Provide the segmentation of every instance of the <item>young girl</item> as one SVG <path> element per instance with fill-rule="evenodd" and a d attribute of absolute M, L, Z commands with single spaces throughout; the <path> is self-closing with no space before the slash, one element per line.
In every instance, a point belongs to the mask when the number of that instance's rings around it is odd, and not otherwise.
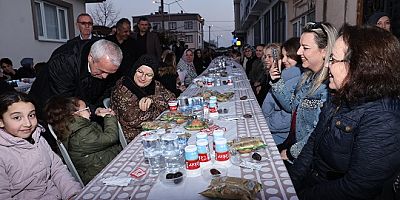
<path fill-rule="evenodd" d="M 96 109 L 96 115 L 99 116 L 104 117 L 104 130 L 99 124 L 90 121 L 90 109 L 86 106 L 85 102 L 74 97 L 67 98 L 65 97 L 57 96 L 52 98 L 51 98 L 45 108 L 45 112 L 47 116 L 47 122 L 54 127 L 53 128 L 58 138 L 62 141 L 68 152 L 84 184 L 86 184 L 103 169 L 106 165 L 110 163 L 115 156 L 121 151 L 121 148 L 118 136 L 118 127 L 117 120 L 114 113 L 111 109 L 100 108 Z"/>
<path fill-rule="evenodd" d="M 35 107 L 31 98 L 25 94 L 17 92 L 9 92 L 4 94 L 0 95 L 0 199 L 72 199 L 81 189 L 80 184 L 74 179 L 62 161 L 51 149 L 47 142 L 40 134 L 44 129 L 38 125 L 37 119 L 35 113 Z"/>

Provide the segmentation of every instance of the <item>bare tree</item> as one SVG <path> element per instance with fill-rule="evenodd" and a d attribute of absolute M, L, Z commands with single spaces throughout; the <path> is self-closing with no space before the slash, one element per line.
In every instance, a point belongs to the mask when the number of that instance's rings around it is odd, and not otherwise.
<path fill-rule="evenodd" d="M 90 13 L 93 18 L 94 22 L 96 25 L 107 26 L 111 26 L 115 24 L 118 18 L 119 12 L 120 11 L 115 10 L 113 3 L 110 1 L 105 1 L 101 3 L 96 4 L 98 5 L 93 9 L 90 9 Z"/>

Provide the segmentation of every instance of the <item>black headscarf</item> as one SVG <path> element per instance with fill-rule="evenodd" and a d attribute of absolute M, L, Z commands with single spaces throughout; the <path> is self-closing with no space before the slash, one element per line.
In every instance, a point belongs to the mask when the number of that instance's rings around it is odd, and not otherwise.
<path fill-rule="evenodd" d="M 387 13 L 383 12 L 375 12 L 374 14 L 370 16 L 367 22 L 367 24 L 372 26 L 376 26 L 376 24 L 379 20 L 381 17 L 385 16 L 389 17 L 389 15 Z"/>
<path fill-rule="evenodd" d="M 142 55 L 135 63 L 131 69 L 128 74 L 123 77 L 123 85 L 127 87 L 132 93 L 136 95 L 138 99 L 155 94 L 155 77 L 158 71 L 158 64 L 157 60 L 154 56 L 146 54 L 147 55 Z M 152 68 L 154 75 L 153 79 L 149 85 L 144 87 L 140 87 L 135 83 L 134 78 L 137 69 L 143 65 L 147 66 L 151 68 Z"/>

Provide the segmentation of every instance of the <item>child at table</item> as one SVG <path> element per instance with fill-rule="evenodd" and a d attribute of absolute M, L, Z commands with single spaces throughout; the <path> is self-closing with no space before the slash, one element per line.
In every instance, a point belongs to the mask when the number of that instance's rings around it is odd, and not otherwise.
<path fill-rule="evenodd" d="M 65 97 L 58 96 L 51 98 L 45 108 L 45 112 L 47 116 L 47 121 L 53 128 L 57 136 L 66 148 L 84 184 L 86 184 L 100 172 L 105 166 L 111 162 L 114 157 L 122 150 L 118 136 L 118 127 L 117 120 L 114 113 L 111 109 L 101 108 L 96 109 L 96 115 L 104 118 L 104 130 L 98 123 L 90 121 L 90 109 L 86 105 L 84 101 L 74 97 L 67 98 Z"/>
<path fill-rule="evenodd" d="M 31 98 L 26 95 L 26 94 L 14 91 L 5 93 L 0 96 L 0 199 L 72 199 L 81 189 L 80 184 L 74 179 L 60 158 L 53 152 L 48 144 L 41 134 L 44 129 L 39 125 L 35 113 L 35 107 Z"/>

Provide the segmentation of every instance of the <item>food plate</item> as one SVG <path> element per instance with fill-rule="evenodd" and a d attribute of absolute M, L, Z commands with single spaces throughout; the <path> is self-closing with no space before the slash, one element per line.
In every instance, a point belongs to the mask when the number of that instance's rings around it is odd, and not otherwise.
<path fill-rule="evenodd" d="M 227 93 L 222 93 L 221 95 L 221 93 L 216 96 L 217 97 L 217 101 L 221 102 L 225 102 L 232 98 L 234 94 L 234 92 L 225 92 Z"/>
<path fill-rule="evenodd" d="M 258 149 L 266 147 L 266 145 L 260 137 L 244 137 L 242 138 L 238 138 L 230 142 L 228 142 L 228 144 L 232 149 L 237 151 L 240 153 L 248 153 L 254 151 L 255 151 Z"/>
<path fill-rule="evenodd" d="M 178 124 L 182 124 L 182 123 L 186 122 L 189 117 L 184 115 L 183 113 L 179 112 L 164 112 L 160 117 L 159 119 L 162 121 L 167 121 L 171 122 L 172 121 L 176 122 Z"/>
<path fill-rule="evenodd" d="M 168 129 L 172 128 L 171 124 L 167 122 L 163 121 L 153 121 L 149 122 L 142 122 L 141 125 L 142 129 L 145 130 L 149 130 L 164 129 Z"/>
<path fill-rule="evenodd" d="M 196 130 L 200 130 L 208 127 L 208 123 L 205 121 L 198 119 L 195 119 L 188 121 L 186 125 L 183 127 L 187 130 L 193 131 Z"/>
<path fill-rule="evenodd" d="M 198 93 L 196 96 L 204 97 L 202 98 L 208 101 L 211 96 L 216 96 L 218 102 L 224 102 L 228 101 L 234 96 L 234 92 L 229 92 L 221 93 L 217 91 L 209 90 L 207 90 L 201 93 Z"/>

